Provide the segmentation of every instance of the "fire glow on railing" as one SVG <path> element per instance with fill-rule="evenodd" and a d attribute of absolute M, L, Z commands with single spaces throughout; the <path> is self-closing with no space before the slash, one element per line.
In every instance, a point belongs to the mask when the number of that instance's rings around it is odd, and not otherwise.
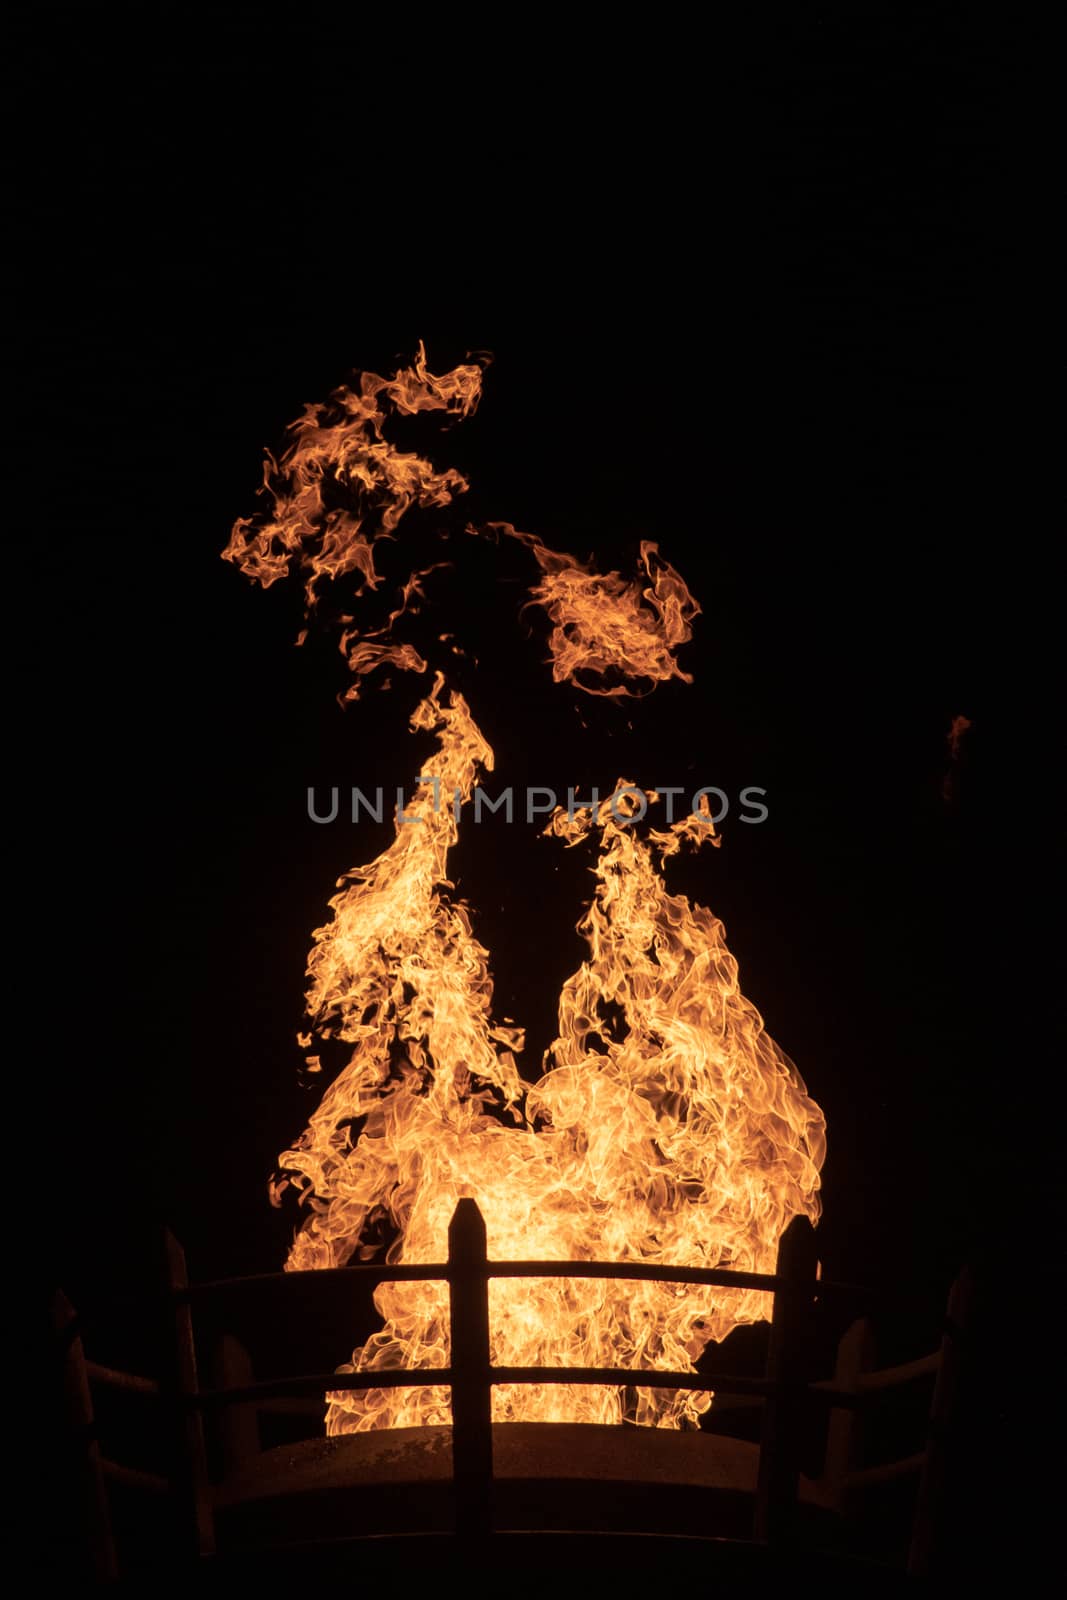
<path fill-rule="evenodd" d="M 721 924 L 709 911 L 665 890 L 663 858 L 719 841 L 707 811 L 658 828 L 635 824 L 642 798 L 654 817 L 657 796 L 623 781 L 600 803 L 554 812 L 546 832 L 570 848 L 595 848 L 593 899 L 579 924 L 589 955 L 560 993 L 558 1031 L 533 1085 L 518 1073 L 523 1030 L 494 1014 L 489 954 L 473 934 L 470 908 L 451 893 L 447 864 L 462 812 L 494 758 L 463 697 L 437 673 L 410 726 L 437 739 L 431 774 L 397 818 L 394 841 L 372 862 L 347 872 L 309 955 L 307 1050 L 310 1071 L 320 1070 L 320 1042 L 346 1045 L 348 1058 L 295 1147 L 283 1155 L 273 1198 L 295 1186 L 307 1211 L 286 1265 L 308 1270 L 372 1257 L 387 1227 L 390 1262 L 442 1262 L 448 1224 L 460 1196 L 473 1196 L 485 1218 L 491 1258 L 624 1261 L 773 1272 L 778 1237 L 796 1213 L 817 1217 L 825 1119 L 741 990 Z M 409 504 L 445 505 L 466 483 L 384 440 L 385 419 L 432 408 L 468 414 L 481 392 L 479 364 L 435 378 L 420 351 L 415 367 L 387 381 L 369 373 L 295 424 L 296 442 L 266 473 L 274 513 L 260 524 L 239 522 L 225 555 L 266 586 L 296 563 L 304 568 L 309 609 L 321 579 L 354 574 L 375 586 L 374 540 L 393 536 Z M 621 1422 L 673 1427 L 695 1424 L 711 1395 L 641 1387 L 640 1370 L 690 1370 L 707 1343 L 767 1314 L 767 1297 L 755 1291 L 562 1278 L 491 1282 L 493 1361 L 505 1365 L 623 1366 L 634 1370 L 633 1387 L 498 1386 L 493 1395 L 496 1420 Z M 677 572 L 642 546 L 650 590 L 555 555 L 530 536 L 518 536 L 533 549 L 544 578 L 531 594 L 555 623 L 554 674 L 594 693 L 634 692 L 627 680 L 688 679 L 673 660 L 698 609 Z M 448 1364 L 448 1301 L 443 1283 L 391 1283 L 374 1297 L 385 1326 L 357 1350 L 347 1371 Z M 450 1421 L 446 1386 L 335 1392 L 328 1404 L 329 1433 Z M 385 630 L 346 630 L 343 649 L 357 675 L 385 661 L 424 672 L 428 662 L 388 633 L 420 591 L 413 573 Z M 579 626 L 565 607 L 578 601 Z"/>

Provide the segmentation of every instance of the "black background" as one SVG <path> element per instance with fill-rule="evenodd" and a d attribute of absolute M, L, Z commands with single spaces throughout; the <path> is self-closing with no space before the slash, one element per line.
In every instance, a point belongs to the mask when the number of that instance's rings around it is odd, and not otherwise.
<path fill-rule="evenodd" d="M 269 1210 L 265 1181 L 316 1101 L 298 1078 L 304 959 L 339 872 L 379 851 L 390 829 L 313 826 L 304 812 L 306 786 L 408 782 L 427 747 L 404 724 L 426 681 L 410 678 L 342 713 L 343 665 L 330 640 L 292 648 L 302 615 L 296 584 L 260 592 L 218 558 L 234 517 L 253 512 L 263 447 L 356 367 L 391 372 L 424 338 L 435 371 L 478 349 L 494 352 L 479 413 L 431 445 L 435 461 L 467 471 L 471 495 L 430 527 L 498 517 L 629 574 L 640 538 L 656 539 L 704 608 L 681 662 L 696 678 L 620 707 L 552 685 L 539 626 L 516 615 L 532 567 L 521 551 L 452 543 L 458 567 L 431 588 L 434 626 L 455 628 L 478 656 L 457 677 L 498 756 L 494 785 L 638 782 L 766 786 L 771 817 L 759 828 L 726 819 L 721 850 L 674 863 L 669 881 L 723 917 L 745 987 L 829 1118 L 822 1247 L 829 1275 L 941 1291 L 962 1259 L 1003 1262 L 1042 1205 L 1044 1180 L 1014 1087 L 1012 964 L 1027 942 L 1012 919 L 1025 756 L 1003 681 L 1020 575 L 1030 582 L 1037 548 L 1016 514 L 1008 289 L 1011 240 L 1004 141 L 1008 40 L 960 7 L 908 18 L 832 6 L 736 32 L 613 19 L 579 42 L 559 19 L 488 18 L 474 38 L 399 12 L 392 26 L 230 8 L 207 23 L 166 5 L 151 13 L 74 14 L 25 38 L 26 198 L 15 218 L 31 272 L 16 312 L 25 365 L 18 442 L 38 462 L 14 605 L 32 611 L 34 683 L 43 689 L 41 932 L 40 1092 L 49 1109 L 54 1272 L 76 1298 L 151 1275 L 155 1230 L 165 1218 L 185 1241 L 195 1274 L 269 1268 L 282 1260 L 293 1218 Z M 522 828 L 484 825 L 464 835 L 456 871 L 497 977 L 498 1010 L 528 1025 L 527 1075 L 551 1038 L 559 983 L 582 956 L 574 925 L 591 886 L 583 860 Z M 959 714 L 972 719 L 946 798 L 947 729 Z"/>

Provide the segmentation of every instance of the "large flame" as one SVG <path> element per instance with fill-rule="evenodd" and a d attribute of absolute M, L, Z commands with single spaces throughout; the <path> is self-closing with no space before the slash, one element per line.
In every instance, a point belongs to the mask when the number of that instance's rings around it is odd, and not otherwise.
<path fill-rule="evenodd" d="M 284 1153 L 273 1197 L 295 1187 L 306 1211 L 286 1266 L 311 1270 L 387 1252 L 389 1262 L 441 1262 L 447 1254 L 447 1228 L 459 1197 L 474 1196 L 486 1220 L 491 1257 L 773 1269 L 778 1237 L 795 1214 L 817 1215 L 824 1118 L 744 995 L 720 924 L 710 912 L 666 891 L 661 863 L 684 847 L 718 842 L 708 813 L 640 832 L 637 817 L 658 797 L 623 783 L 596 809 L 557 811 L 545 831 L 569 847 L 597 841 L 596 890 L 579 927 L 590 953 L 560 994 L 558 1033 L 532 1086 L 518 1073 L 523 1030 L 493 1016 L 489 955 L 474 935 L 469 908 L 450 894 L 448 859 L 462 812 L 494 758 L 466 703 L 438 674 L 411 722 L 437 744 L 383 854 L 343 877 L 309 959 L 307 1069 L 321 1073 L 324 1050 L 347 1056 L 296 1147 Z M 302 572 L 309 615 L 326 580 L 350 578 L 359 594 L 382 584 L 374 553 L 412 507 L 444 507 L 468 486 L 460 473 L 401 450 L 384 432 L 389 419 L 431 411 L 462 418 L 479 403 L 483 365 L 474 359 L 441 376 L 429 372 L 421 345 L 415 363 L 389 380 L 368 372 L 293 423 L 288 449 L 264 465 L 269 514 L 236 522 L 224 556 L 266 588 L 294 567 Z M 694 1425 L 712 1396 L 641 1387 L 642 1370 L 690 1370 L 708 1342 L 766 1314 L 766 1295 L 619 1280 L 494 1280 L 490 1294 L 493 1358 L 498 1364 L 622 1366 L 634 1380 L 614 1388 L 545 1384 L 494 1389 L 496 1419 Z M 643 580 L 601 573 L 502 522 L 488 527 L 527 546 L 543 574 L 530 596 L 548 615 L 553 676 L 597 696 L 635 695 L 671 678 L 692 681 L 675 658 L 700 607 L 652 542 L 640 545 Z M 448 1365 L 448 1303 L 444 1284 L 385 1283 L 375 1296 L 384 1327 L 352 1355 L 354 1370 Z M 378 667 L 425 673 L 431 665 L 393 626 L 420 606 L 431 567 L 411 573 L 384 625 L 369 630 L 343 614 L 340 649 L 354 677 L 346 701 Z M 330 1433 L 451 1421 L 447 1387 L 336 1392 L 327 1401 Z"/>
<path fill-rule="evenodd" d="M 374 863 L 348 873 L 309 959 L 309 1036 L 351 1045 L 351 1055 L 296 1148 L 282 1156 L 283 1180 L 299 1187 L 309 1214 L 286 1263 L 292 1270 L 329 1266 L 375 1253 L 384 1225 L 394 1232 L 389 1261 L 443 1261 L 448 1223 L 461 1195 L 478 1200 L 494 1259 L 608 1260 L 772 1270 L 778 1238 L 793 1214 L 817 1215 L 824 1119 L 740 989 L 721 925 L 710 912 L 666 891 L 656 859 L 716 838 L 707 812 L 640 837 L 633 816 L 656 798 L 622 783 L 596 811 L 556 812 L 547 831 L 571 845 L 597 838 L 596 893 L 580 925 L 590 956 L 562 989 L 557 1037 L 535 1086 L 526 1087 L 514 1065 L 522 1030 L 493 1020 L 488 954 L 473 935 L 468 908 L 448 895 L 447 854 L 457 835 L 455 792 L 467 802 L 493 755 L 459 694 L 443 702 L 440 675 L 412 725 L 438 735 L 428 781 L 397 818 L 394 842 Z M 547 1384 L 494 1389 L 496 1420 L 635 1422 L 663 1426 L 693 1425 L 711 1402 L 709 1394 L 646 1389 L 637 1380 L 641 1369 L 690 1370 L 706 1343 L 767 1314 L 764 1294 L 619 1281 L 499 1280 L 491 1284 L 492 1357 L 501 1364 L 619 1365 L 634 1370 L 634 1385 L 612 1389 Z M 352 1355 L 353 1370 L 448 1364 L 448 1297 L 442 1284 L 393 1283 L 375 1296 L 385 1327 Z M 336 1393 L 329 1399 L 328 1432 L 449 1422 L 446 1387 Z"/>

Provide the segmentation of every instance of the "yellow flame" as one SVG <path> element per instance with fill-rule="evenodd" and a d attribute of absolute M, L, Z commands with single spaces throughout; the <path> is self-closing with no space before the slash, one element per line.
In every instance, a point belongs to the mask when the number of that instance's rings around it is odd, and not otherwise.
<path fill-rule="evenodd" d="M 352 1053 L 295 1149 L 281 1157 L 285 1183 L 296 1183 L 309 1212 L 286 1263 L 291 1270 L 329 1266 L 374 1253 L 373 1236 L 384 1220 L 396 1231 L 389 1261 L 444 1261 L 447 1227 L 458 1198 L 472 1194 L 483 1212 L 493 1259 L 611 1260 L 772 1271 L 778 1237 L 797 1212 L 817 1216 L 824 1117 L 742 993 L 721 925 L 710 912 L 666 891 L 657 863 L 687 844 L 717 843 L 707 812 L 641 838 L 630 816 L 656 796 L 622 784 L 596 811 L 556 812 L 546 831 L 572 846 L 599 839 L 594 900 L 579 925 L 590 954 L 560 994 L 559 1029 L 537 1084 L 526 1087 L 514 1065 L 522 1030 L 493 1020 L 488 954 L 472 933 L 468 907 L 448 895 L 447 854 L 458 835 L 452 793 L 467 802 L 493 755 L 458 693 L 443 703 L 441 675 L 411 723 L 438 736 L 430 769 L 440 786 L 425 785 L 397 818 L 394 841 L 373 863 L 348 873 L 310 956 L 307 1040 L 342 1040 Z M 694 1425 L 711 1395 L 641 1388 L 640 1370 L 689 1370 L 707 1342 L 766 1314 L 764 1294 L 619 1281 L 537 1279 L 491 1283 L 492 1353 L 497 1364 L 618 1365 L 634 1371 L 634 1385 L 617 1389 L 549 1384 L 495 1388 L 496 1419 Z M 447 1293 L 442 1284 L 392 1283 L 375 1295 L 385 1327 L 354 1352 L 350 1370 L 448 1365 Z M 334 1393 L 326 1417 L 330 1433 L 450 1421 L 446 1387 Z"/>

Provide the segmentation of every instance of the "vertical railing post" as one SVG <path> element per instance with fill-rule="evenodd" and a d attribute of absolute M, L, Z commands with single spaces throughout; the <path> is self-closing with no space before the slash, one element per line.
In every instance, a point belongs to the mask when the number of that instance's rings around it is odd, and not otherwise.
<path fill-rule="evenodd" d="M 756 1538 L 776 1543 L 788 1535 L 795 1511 L 800 1463 L 800 1439 L 804 1415 L 804 1389 L 810 1321 L 818 1267 L 814 1228 L 806 1216 L 796 1216 L 780 1239 L 775 1275 L 781 1280 L 775 1294 L 767 1363 L 767 1378 L 775 1387 L 766 1399 L 763 1415 L 756 1506 Z"/>
<path fill-rule="evenodd" d="M 95 1418 L 87 1367 L 74 1309 L 61 1291 L 56 1293 L 53 1308 L 54 1329 L 63 1347 L 63 1388 L 67 1422 L 71 1432 L 81 1516 L 94 1576 L 100 1582 L 114 1581 L 119 1575 L 106 1485 L 101 1464 L 101 1452 L 95 1429 Z"/>
<path fill-rule="evenodd" d="M 845 1510 L 847 1478 L 857 1464 L 861 1448 L 860 1414 L 853 1408 L 836 1407 L 829 1412 L 821 1475 L 813 1486 L 821 1504 L 840 1514 Z M 852 1323 L 839 1342 L 833 1377 L 834 1386 L 841 1390 L 857 1394 L 863 1374 L 871 1371 L 875 1363 L 876 1349 L 873 1326 L 868 1318 L 861 1318 Z"/>
<path fill-rule="evenodd" d="M 946 1321 L 940 1348 L 940 1357 L 930 1411 L 929 1428 L 917 1499 L 907 1565 L 908 1576 L 921 1577 L 928 1574 L 934 1549 L 936 1522 L 944 1487 L 949 1427 L 959 1388 L 961 1343 L 971 1315 L 973 1295 L 973 1280 L 969 1269 L 965 1268 L 952 1285 L 948 1301 Z"/>
<path fill-rule="evenodd" d="M 255 1403 L 235 1403 L 223 1406 L 217 1420 L 224 1477 L 236 1472 L 260 1453 L 259 1419 Z M 255 1376 L 248 1350 L 236 1337 L 224 1332 L 219 1338 L 213 1353 L 211 1376 L 214 1386 L 221 1389 L 246 1387 L 253 1384 Z"/>
<path fill-rule="evenodd" d="M 459 1201 L 449 1227 L 450 1305 L 450 1346 L 453 1468 L 456 1502 L 456 1532 L 466 1537 L 479 1537 L 491 1531 L 492 1446 L 489 1315 L 486 1228 L 475 1200 L 465 1197 Z"/>
<path fill-rule="evenodd" d="M 178 1411 L 175 1429 L 179 1474 L 190 1503 L 189 1508 L 197 1555 L 204 1556 L 215 1554 L 214 1527 L 201 1412 L 194 1403 L 199 1389 L 192 1314 L 187 1292 L 189 1286 L 184 1252 L 176 1238 L 167 1229 L 164 1234 L 164 1265 L 173 1340 L 173 1381 Z"/>

